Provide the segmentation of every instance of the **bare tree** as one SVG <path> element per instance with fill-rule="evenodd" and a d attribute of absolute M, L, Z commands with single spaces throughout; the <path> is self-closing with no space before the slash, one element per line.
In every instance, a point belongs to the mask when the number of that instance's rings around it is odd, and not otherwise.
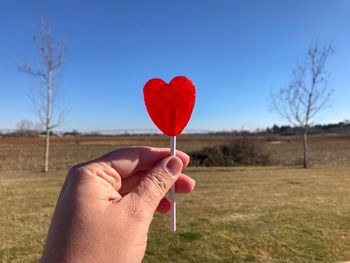
<path fill-rule="evenodd" d="M 41 64 L 40 68 L 35 68 L 25 65 L 18 66 L 18 70 L 31 76 L 37 81 L 38 87 L 31 95 L 34 110 L 40 121 L 43 125 L 45 130 L 45 136 L 46 138 L 45 143 L 44 164 L 43 171 L 47 172 L 49 168 L 49 163 L 50 135 L 53 129 L 61 125 L 64 117 L 64 111 L 57 113 L 54 111 L 58 96 L 57 90 L 58 86 L 56 79 L 57 72 L 61 68 L 66 52 L 66 45 L 54 41 L 52 35 L 51 27 L 42 20 L 39 32 L 38 34 L 33 33 L 33 40 L 36 46 Z"/>
<path fill-rule="evenodd" d="M 28 120 L 22 120 L 17 123 L 17 128 L 16 133 L 19 135 L 30 135 L 33 130 L 33 126 L 34 126 L 32 122 Z"/>
<path fill-rule="evenodd" d="M 24 119 L 24 120 L 19 121 L 17 124 L 16 134 L 20 135 L 21 136 L 31 136 L 40 135 L 41 125 L 42 124 L 34 123 L 32 121 Z"/>
<path fill-rule="evenodd" d="M 330 55 L 334 54 L 334 51 L 331 45 L 319 48 L 317 42 L 309 47 L 304 63 L 299 65 L 293 70 L 291 80 L 288 86 L 281 88 L 277 94 L 272 94 L 270 109 L 284 118 L 291 124 L 300 128 L 303 134 L 303 148 L 304 152 L 303 165 L 306 169 L 309 165 L 308 142 L 308 132 L 310 126 L 319 112 L 330 106 L 330 99 L 334 89 L 329 88 L 328 83 L 329 75 L 326 70 L 326 63 Z"/>
<path fill-rule="evenodd" d="M 17 132 L 21 134 L 24 134 L 29 131 L 33 129 L 34 124 L 29 120 L 22 120 L 17 123 Z"/>

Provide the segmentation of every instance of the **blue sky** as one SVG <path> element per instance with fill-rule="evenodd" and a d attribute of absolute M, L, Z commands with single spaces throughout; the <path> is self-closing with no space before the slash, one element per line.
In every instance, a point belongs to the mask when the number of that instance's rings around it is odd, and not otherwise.
<path fill-rule="evenodd" d="M 68 43 L 68 52 L 60 79 L 62 97 L 61 106 L 67 105 L 70 111 L 62 130 L 148 129 L 154 127 L 147 114 L 143 103 L 142 90 L 144 84 L 149 78 L 158 77 L 168 81 L 174 76 L 185 75 L 193 80 L 197 89 L 197 99 L 195 109 L 188 128 L 197 130 L 250 129 L 269 126 L 274 123 L 283 124 L 284 120 L 268 111 L 269 93 L 287 84 L 294 66 L 302 61 L 308 47 L 316 38 L 321 45 L 331 43 L 335 49 L 334 55 L 329 59 L 328 68 L 331 72 L 330 85 L 335 90 L 332 107 L 321 114 L 318 121 L 322 123 L 340 121 L 350 117 L 350 0 L 288 1 L 261 1 L 257 0 L 227 1 L 88 1 L 24 1 L 0 0 L 0 129 L 13 129 L 22 118 L 37 122 L 36 116 L 30 109 L 30 103 L 27 94 L 34 85 L 32 80 L 16 70 L 16 61 L 35 65 L 38 60 L 31 36 L 43 16 L 51 25 L 56 39 L 66 39 Z"/>

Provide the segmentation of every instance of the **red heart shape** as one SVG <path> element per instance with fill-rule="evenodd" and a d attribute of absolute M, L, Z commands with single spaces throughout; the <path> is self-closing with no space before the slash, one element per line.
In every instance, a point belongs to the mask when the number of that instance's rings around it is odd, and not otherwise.
<path fill-rule="evenodd" d="M 191 80 L 183 76 L 179 76 L 172 79 L 169 84 L 158 78 L 150 79 L 145 85 L 143 91 L 145 104 L 148 112 L 152 120 L 159 129 L 167 136 L 176 136 L 180 134 L 187 124 L 191 116 L 195 102 L 195 87 Z"/>

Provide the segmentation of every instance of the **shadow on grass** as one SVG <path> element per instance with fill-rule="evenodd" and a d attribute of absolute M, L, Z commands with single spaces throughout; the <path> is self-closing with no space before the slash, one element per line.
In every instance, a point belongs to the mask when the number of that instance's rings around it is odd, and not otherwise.
<path fill-rule="evenodd" d="M 184 233 L 179 233 L 179 236 L 184 240 L 191 242 L 197 240 L 199 240 L 202 236 L 202 234 L 197 232 L 182 232 Z"/>

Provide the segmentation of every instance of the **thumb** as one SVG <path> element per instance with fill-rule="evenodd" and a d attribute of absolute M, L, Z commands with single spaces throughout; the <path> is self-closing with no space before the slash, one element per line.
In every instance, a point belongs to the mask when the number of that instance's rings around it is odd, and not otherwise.
<path fill-rule="evenodd" d="M 162 160 L 158 163 L 142 177 L 137 187 L 133 191 L 128 194 L 132 197 L 128 200 L 132 202 L 131 206 L 138 211 L 133 212 L 139 212 L 153 215 L 158 205 L 161 200 L 173 185 L 180 176 L 183 165 L 182 160 L 175 156 L 171 156 Z"/>

